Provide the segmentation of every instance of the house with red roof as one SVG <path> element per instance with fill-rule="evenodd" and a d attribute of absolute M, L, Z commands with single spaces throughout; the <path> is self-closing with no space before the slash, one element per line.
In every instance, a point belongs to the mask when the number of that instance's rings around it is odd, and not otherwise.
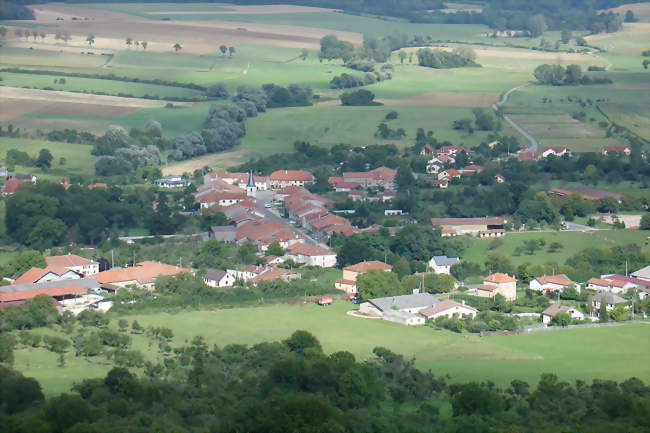
<path fill-rule="evenodd" d="M 387 272 L 392 272 L 393 267 L 391 265 L 378 261 L 366 261 L 351 265 L 343 268 L 342 278 L 337 280 L 335 284 L 335 288 L 342 290 L 349 294 L 353 294 L 357 293 L 356 283 L 358 276 L 363 274 L 372 270 L 379 270 Z"/>
<path fill-rule="evenodd" d="M 435 154 L 440 155 L 455 156 L 463 152 L 468 155 L 472 152 L 471 151 L 463 146 L 443 146 L 435 152 L 437 153 Z"/>
<path fill-rule="evenodd" d="M 587 281 L 587 288 L 601 292 L 622 293 L 626 292 L 630 288 L 635 287 L 634 285 L 617 279 L 611 279 L 607 278 L 592 278 Z"/>
<path fill-rule="evenodd" d="M 511 301 L 516 299 L 516 287 L 517 279 L 506 274 L 502 273 L 494 273 L 483 279 L 483 284 L 476 289 L 476 295 L 480 297 L 494 297 L 498 294 L 502 295 L 506 300 Z"/>
<path fill-rule="evenodd" d="M 304 186 L 313 183 L 315 179 L 312 173 L 304 170 L 279 170 L 269 174 L 269 187 L 276 190 L 284 188 L 288 186 Z"/>
<path fill-rule="evenodd" d="M 28 284 L 34 284 L 52 281 L 71 280 L 81 279 L 82 275 L 74 271 L 62 267 L 52 266 L 48 266 L 45 268 L 32 267 L 13 281 L 13 285 Z"/>
<path fill-rule="evenodd" d="M 540 292 L 544 291 L 561 292 L 568 287 L 580 287 L 564 274 L 559 274 L 557 275 L 552 275 L 536 277 L 531 280 L 529 284 L 530 289 Z"/>
<path fill-rule="evenodd" d="M 53 256 L 49 256 L 44 259 L 49 267 L 53 267 L 64 268 L 85 276 L 89 276 L 99 272 L 99 263 L 74 254 L 65 254 L 67 255 Z"/>
<path fill-rule="evenodd" d="M 472 164 L 458 170 L 462 176 L 470 175 L 473 175 L 481 172 L 484 169 L 481 166 Z"/>
<path fill-rule="evenodd" d="M 464 318 L 469 317 L 474 318 L 478 312 L 478 310 L 468 305 L 451 300 L 446 300 L 434 303 L 431 307 L 420 310 L 419 313 L 429 320 L 434 320 L 439 317 L 455 318 Z"/>
<path fill-rule="evenodd" d="M 601 154 L 607 156 L 605 155 L 614 154 L 622 154 L 628 156 L 631 154 L 631 150 L 630 146 L 626 146 L 624 145 L 622 146 L 603 146 L 601 149 Z"/>
<path fill-rule="evenodd" d="M 14 178 L 11 178 L 6 180 L 0 192 L 1 195 L 5 196 L 13 194 L 18 190 L 19 186 L 25 183 L 29 183 L 29 180 L 22 180 Z"/>
<path fill-rule="evenodd" d="M 64 280 L 25 284 L 17 284 L 6 286 L 0 286 L 0 308 L 13 305 L 20 305 L 26 301 L 40 295 L 46 295 L 54 299 L 54 301 L 64 303 L 69 300 L 76 300 L 80 297 L 86 296 L 89 292 L 98 290 L 100 286 L 98 281 L 93 278 L 84 278 L 73 280 Z"/>
<path fill-rule="evenodd" d="M 382 166 L 366 172 L 343 172 L 343 179 L 345 183 L 357 183 L 364 188 L 380 186 L 389 189 L 394 189 L 395 185 L 394 181 L 397 171 L 384 166 Z"/>
<path fill-rule="evenodd" d="M 516 158 L 520 161 L 535 161 L 539 160 L 542 156 L 541 152 L 535 152 L 521 151 L 516 154 Z"/>
<path fill-rule="evenodd" d="M 553 304 L 543 311 L 541 316 L 543 324 L 548 324 L 558 313 L 562 312 L 566 313 L 574 320 L 584 320 L 585 316 L 582 312 L 573 307 L 566 306 L 558 304 Z"/>
<path fill-rule="evenodd" d="M 110 270 L 97 273 L 92 276 L 102 285 L 108 284 L 120 288 L 128 286 L 134 286 L 154 290 L 156 279 L 161 276 L 172 276 L 183 273 L 192 271 L 186 268 L 150 261 L 142 261 L 135 266 L 120 269 L 114 268 Z"/>
<path fill-rule="evenodd" d="M 423 156 L 431 155 L 435 153 L 435 148 L 429 144 L 427 143 L 422 147 L 420 151 L 420 155 Z"/>
<path fill-rule="evenodd" d="M 287 248 L 285 255 L 286 259 L 292 259 L 294 262 L 301 263 L 312 266 L 327 267 L 332 267 L 336 266 L 336 260 L 337 256 L 335 252 L 331 249 L 316 245 L 312 245 L 304 243 L 295 243 Z"/>
<path fill-rule="evenodd" d="M 448 168 L 438 173 L 438 180 L 445 180 L 450 181 L 456 178 L 461 178 L 462 174 L 457 170 L 452 168 Z"/>

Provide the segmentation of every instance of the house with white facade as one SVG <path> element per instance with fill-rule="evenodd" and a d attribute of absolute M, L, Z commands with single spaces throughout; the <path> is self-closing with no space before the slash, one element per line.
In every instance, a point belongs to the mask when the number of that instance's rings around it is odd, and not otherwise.
<path fill-rule="evenodd" d="M 464 318 L 469 317 L 474 318 L 478 312 L 478 310 L 468 305 L 451 300 L 446 300 L 435 303 L 431 307 L 421 310 L 419 314 L 430 320 L 434 320 L 439 317 L 455 318 Z"/>
<path fill-rule="evenodd" d="M 233 274 L 226 272 L 228 271 L 213 269 L 209 269 L 206 273 L 203 279 L 205 283 L 209 286 L 217 288 L 220 287 L 228 287 L 235 285 L 236 279 Z"/>
<path fill-rule="evenodd" d="M 456 257 L 439 256 L 435 256 L 430 259 L 428 265 L 429 269 L 438 274 L 444 274 L 449 275 L 451 267 L 455 265 L 460 264 L 460 259 Z"/>
<path fill-rule="evenodd" d="M 99 263 L 92 260 L 89 260 L 74 254 L 68 254 L 66 255 L 45 257 L 46 262 L 48 266 L 65 268 L 85 276 L 93 275 L 99 272 Z"/>
<path fill-rule="evenodd" d="M 557 304 L 553 304 L 546 309 L 542 312 L 542 323 L 546 324 L 550 323 L 553 317 L 559 313 L 564 312 L 568 314 L 573 320 L 584 320 L 585 316 L 582 312 L 573 307 L 565 306 Z"/>
<path fill-rule="evenodd" d="M 540 292 L 545 291 L 559 292 L 563 291 L 567 287 L 575 286 L 579 288 L 573 281 L 564 274 L 560 274 L 556 275 L 550 275 L 546 276 L 536 277 L 530 281 L 529 285 L 529 289 Z"/>
<path fill-rule="evenodd" d="M 292 259 L 294 262 L 301 263 L 312 266 L 327 267 L 332 267 L 336 266 L 337 257 L 336 252 L 327 248 L 316 245 L 309 245 L 305 243 L 296 243 L 289 246 L 286 251 L 285 256 L 286 259 Z"/>

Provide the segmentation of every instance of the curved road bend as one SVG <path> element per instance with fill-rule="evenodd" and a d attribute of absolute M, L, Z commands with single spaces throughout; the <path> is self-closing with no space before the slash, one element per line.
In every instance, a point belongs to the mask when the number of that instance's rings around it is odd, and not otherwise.
<path fill-rule="evenodd" d="M 508 116 L 504 114 L 503 117 L 505 121 L 509 124 L 523 136 L 529 143 L 529 147 L 524 150 L 526 152 L 534 152 L 538 150 L 539 146 L 539 142 L 515 122 Z M 496 111 L 504 104 L 506 103 L 510 95 L 514 92 L 518 90 L 528 86 L 532 84 L 531 82 L 527 82 L 522 84 L 508 90 L 502 95 L 500 100 L 492 105 L 492 109 Z"/>

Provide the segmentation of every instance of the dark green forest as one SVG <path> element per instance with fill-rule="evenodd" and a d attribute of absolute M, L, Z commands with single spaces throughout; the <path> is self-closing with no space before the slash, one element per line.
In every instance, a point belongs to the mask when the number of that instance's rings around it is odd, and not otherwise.
<path fill-rule="evenodd" d="M 650 430 L 650 388 L 634 377 L 620 383 L 600 380 L 566 383 L 553 374 L 542 374 L 536 386 L 515 379 L 508 387 L 499 387 L 492 383 L 449 383 L 446 378 L 415 368 L 412 361 L 381 347 L 375 348 L 371 359 L 361 363 L 349 352 L 324 353 L 318 340 L 306 331 L 297 331 L 284 341 L 246 346 L 209 347 L 201 336 L 168 352 L 161 364 L 146 363 L 144 376 L 137 376 L 124 367 L 115 367 L 103 378 L 83 380 L 75 385 L 73 391 L 46 399 L 37 381 L 7 367 L 0 367 L 0 430 L 7 433 L 147 433 L 151 432 L 270 433 L 300 432 L 305 433 L 428 433 L 546 432 L 639 433 Z M 451 413 L 441 412 L 441 401 L 451 405 Z"/>

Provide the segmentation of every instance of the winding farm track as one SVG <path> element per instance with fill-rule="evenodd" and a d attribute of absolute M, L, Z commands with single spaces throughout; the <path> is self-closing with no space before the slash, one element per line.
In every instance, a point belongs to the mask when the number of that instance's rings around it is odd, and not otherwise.
<path fill-rule="evenodd" d="M 527 152 L 534 152 L 538 150 L 539 146 L 539 142 L 508 116 L 504 114 L 503 117 L 505 121 L 509 124 L 525 138 L 529 142 L 530 146 L 524 150 Z M 506 103 L 510 95 L 516 91 L 533 84 L 532 82 L 526 82 L 510 89 L 503 94 L 498 102 L 492 104 L 492 107 L 495 112 L 503 105 Z"/>

